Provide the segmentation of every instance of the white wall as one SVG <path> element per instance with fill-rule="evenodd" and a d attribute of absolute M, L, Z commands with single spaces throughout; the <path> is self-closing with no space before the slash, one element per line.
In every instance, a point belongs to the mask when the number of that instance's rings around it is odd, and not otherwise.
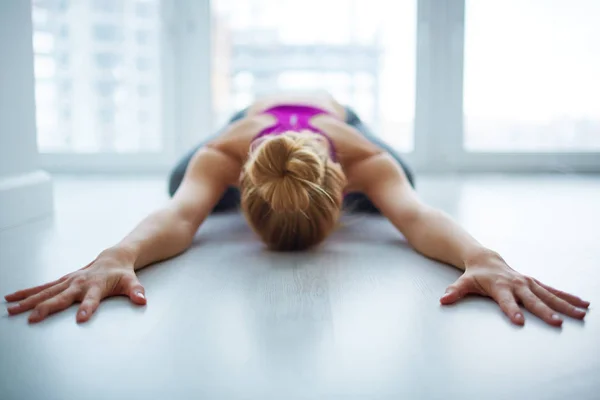
<path fill-rule="evenodd" d="M 29 1 L 10 0 L 0 2 L 0 229 L 20 224 L 26 221 L 50 214 L 52 210 L 52 189 L 49 175 L 37 169 L 38 156 L 36 142 L 34 80 L 32 38 L 31 6 Z"/>
<path fill-rule="evenodd" d="M 0 1 L 0 123 L 0 174 L 14 174 L 27 172 L 35 168 L 37 152 L 36 147 L 34 109 L 35 105 L 34 101 L 33 58 L 31 36 L 31 25 L 29 1 L 11 1 Z"/>

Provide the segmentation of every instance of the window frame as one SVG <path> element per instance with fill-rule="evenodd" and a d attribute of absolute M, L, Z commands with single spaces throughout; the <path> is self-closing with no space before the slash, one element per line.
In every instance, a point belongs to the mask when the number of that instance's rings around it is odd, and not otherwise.
<path fill-rule="evenodd" d="M 440 1 L 436 0 L 415 0 L 417 4 L 416 45 L 415 109 L 413 139 L 413 151 L 402 154 L 417 172 L 448 173 L 467 172 L 600 172 L 600 152 L 468 152 L 463 145 L 463 91 L 465 16 L 465 0 Z M 180 156 L 202 140 L 213 134 L 211 67 L 211 23 L 212 17 L 211 1 L 182 0 L 178 1 L 162 0 L 159 5 L 163 27 L 161 41 L 162 129 L 163 151 L 156 153 L 124 153 L 96 154 L 40 153 L 40 165 L 49 171 L 72 172 L 164 172 L 169 170 Z"/>
<path fill-rule="evenodd" d="M 172 168 L 176 160 L 184 151 L 182 124 L 180 120 L 180 90 L 183 79 L 178 70 L 179 62 L 179 44 L 183 35 L 179 26 L 179 21 L 183 13 L 177 3 L 167 0 L 161 0 L 159 4 L 159 11 L 162 26 L 159 39 L 160 53 L 160 78 L 159 82 L 161 93 L 160 104 L 162 149 L 158 152 L 121 153 L 115 152 L 105 153 L 39 152 L 38 158 L 40 167 L 50 172 L 77 174 L 84 173 L 163 173 Z"/>
<path fill-rule="evenodd" d="M 435 142 L 443 144 L 444 150 L 439 159 L 441 163 L 435 172 L 449 171 L 454 172 L 538 172 L 561 173 L 592 172 L 600 172 L 600 152 L 579 152 L 575 151 L 561 152 L 513 151 L 469 151 L 464 148 L 463 95 L 465 28 L 466 0 L 458 0 L 439 2 L 432 0 L 421 0 L 422 3 L 429 3 L 430 8 L 435 1 L 437 15 L 440 19 L 439 30 L 436 40 L 436 50 L 439 54 L 439 66 L 440 82 L 449 82 L 446 88 L 440 83 L 436 95 L 445 98 L 449 112 L 438 109 L 430 118 L 437 118 L 436 130 L 432 133 Z"/>

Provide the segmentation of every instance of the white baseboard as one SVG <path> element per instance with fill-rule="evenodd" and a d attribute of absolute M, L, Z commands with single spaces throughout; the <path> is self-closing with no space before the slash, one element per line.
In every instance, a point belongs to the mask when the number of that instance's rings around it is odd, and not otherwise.
<path fill-rule="evenodd" d="M 0 230 L 19 225 L 25 222 L 38 218 L 51 215 L 53 212 L 53 197 L 52 180 L 49 174 L 42 170 L 38 170 L 26 174 L 6 176 L 7 177 L 0 176 Z"/>

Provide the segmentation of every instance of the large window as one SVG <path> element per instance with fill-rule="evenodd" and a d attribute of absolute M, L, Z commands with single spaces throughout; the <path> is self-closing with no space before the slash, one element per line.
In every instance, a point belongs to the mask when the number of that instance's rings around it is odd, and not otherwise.
<path fill-rule="evenodd" d="M 263 96 L 279 92 L 327 92 L 354 109 L 376 134 L 403 153 L 416 171 L 448 172 L 461 171 L 600 171 L 600 27 L 600 2 L 596 0 L 99 0 L 33 0 L 33 14 L 38 142 L 44 168 L 60 170 L 162 170 L 169 169 L 177 158 L 221 128 L 233 114 Z"/>
<path fill-rule="evenodd" d="M 600 152 L 600 23 L 600 2 L 596 0 L 468 0 L 466 4 L 465 53 L 465 106 L 464 145 L 468 151 L 506 152 Z"/>
<path fill-rule="evenodd" d="M 38 144 L 41 153 L 124 153 L 159 152 L 163 150 L 161 95 L 159 0 L 33 0 L 33 14 Z"/>
<path fill-rule="evenodd" d="M 279 91 L 328 91 L 340 101 L 353 107 L 365 121 L 386 140 L 399 149 L 409 151 L 413 148 L 413 131 L 415 76 L 416 0 L 391 1 L 383 0 L 339 0 L 333 1 L 311 0 L 212 0 L 213 44 L 213 107 L 216 117 L 214 121 L 217 126 L 224 123 L 231 113 L 246 106 L 253 100 L 263 95 Z"/>

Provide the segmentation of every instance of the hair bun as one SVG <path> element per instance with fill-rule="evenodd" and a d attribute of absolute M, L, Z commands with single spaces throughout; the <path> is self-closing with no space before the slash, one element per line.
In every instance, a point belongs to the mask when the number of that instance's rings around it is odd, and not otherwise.
<path fill-rule="evenodd" d="M 278 212 L 306 210 L 310 206 L 311 192 L 319 189 L 325 174 L 325 161 L 310 138 L 296 133 L 285 133 L 268 139 L 259 145 L 246 168 L 246 173 L 255 186 L 262 198 L 269 203 L 274 211 Z"/>

